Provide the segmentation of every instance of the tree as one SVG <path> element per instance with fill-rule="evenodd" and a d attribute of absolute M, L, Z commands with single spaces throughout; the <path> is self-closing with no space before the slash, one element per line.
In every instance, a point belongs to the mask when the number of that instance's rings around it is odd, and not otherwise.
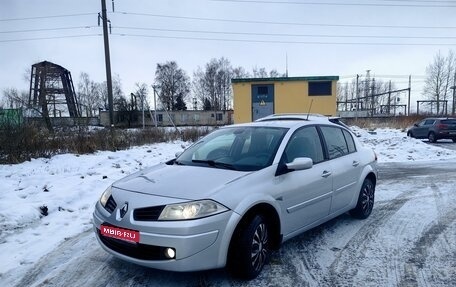
<path fill-rule="evenodd" d="M 267 78 L 268 76 L 268 74 L 265 68 L 263 66 L 262 68 L 254 67 L 253 70 L 253 77 L 256 78 Z"/>
<path fill-rule="evenodd" d="M 25 91 L 20 91 L 15 88 L 7 88 L 3 90 L 3 103 L 0 105 L 6 108 L 16 109 L 19 108 L 25 108 L 28 104 L 28 93 Z"/>
<path fill-rule="evenodd" d="M 205 110 L 227 110 L 231 105 L 232 98 L 231 81 L 234 75 L 233 70 L 230 63 L 227 59 L 223 57 L 219 59 L 212 58 L 206 65 L 204 70 L 200 67 L 198 67 L 193 76 L 193 90 L 196 97 Z M 239 73 L 243 72 L 242 70 L 238 70 Z"/>
<path fill-rule="evenodd" d="M 97 83 L 91 80 L 88 74 L 84 72 L 81 72 L 80 77 L 78 84 L 78 90 L 77 95 L 78 103 L 82 106 L 81 111 L 85 110 L 87 116 L 92 117 L 96 114 L 99 108 L 103 105 L 102 100 L 101 94 L 100 84 Z"/>
<path fill-rule="evenodd" d="M 178 67 L 177 63 L 174 61 L 170 61 L 163 64 L 157 64 L 155 75 L 155 81 L 159 89 L 158 97 L 164 109 L 169 110 L 177 110 L 177 100 L 179 97 L 182 102 L 186 101 L 190 93 L 190 80 L 184 70 Z"/>
<path fill-rule="evenodd" d="M 451 86 L 453 85 L 456 72 L 456 57 L 455 52 L 451 50 L 446 57 L 442 55 L 440 51 L 435 55 L 432 63 L 427 66 L 426 70 L 426 74 L 425 85 L 423 91 L 423 96 L 428 99 L 436 102 L 437 114 L 441 114 L 445 112 L 441 105 L 441 101 L 446 101 L 451 93 Z"/>

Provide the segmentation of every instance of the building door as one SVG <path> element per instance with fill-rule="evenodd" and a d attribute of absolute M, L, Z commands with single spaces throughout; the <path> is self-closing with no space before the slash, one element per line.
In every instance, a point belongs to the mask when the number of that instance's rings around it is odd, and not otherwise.
<path fill-rule="evenodd" d="M 269 84 L 267 85 L 252 85 L 252 120 L 254 121 L 274 113 L 274 84 Z"/>

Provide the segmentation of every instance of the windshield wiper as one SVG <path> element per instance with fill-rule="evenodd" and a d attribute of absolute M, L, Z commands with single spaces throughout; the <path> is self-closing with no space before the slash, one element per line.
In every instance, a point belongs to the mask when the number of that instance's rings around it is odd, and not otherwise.
<path fill-rule="evenodd" d="M 212 167 L 219 167 L 232 170 L 237 170 L 234 166 L 234 165 L 222 162 L 218 162 L 213 160 L 192 160 L 192 162 L 197 163 L 205 163 Z"/>

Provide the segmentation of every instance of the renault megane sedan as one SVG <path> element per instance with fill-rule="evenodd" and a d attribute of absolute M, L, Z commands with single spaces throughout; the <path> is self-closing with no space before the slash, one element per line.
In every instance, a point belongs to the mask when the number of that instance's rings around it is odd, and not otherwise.
<path fill-rule="evenodd" d="M 368 218 L 373 209 L 375 188 L 377 180 L 376 156 L 373 150 L 363 147 L 349 129 L 325 117 L 312 115 L 275 115 L 250 123 L 233 125 L 220 128 L 194 143 L 175 159 L 142 170 L 116 182 L 105 191 L 96 205 L 93 216 L 94 228 L 98 242 L 108 252 L 121 259 L 152 268 L 174 271 L 193 271 L 227 267 L 235 276 L 247 279 L 255 278 L 268 261 L 272 250 L 278 249 L 283 242 L 291 238 L 346 212 L 360 219 Z"/>

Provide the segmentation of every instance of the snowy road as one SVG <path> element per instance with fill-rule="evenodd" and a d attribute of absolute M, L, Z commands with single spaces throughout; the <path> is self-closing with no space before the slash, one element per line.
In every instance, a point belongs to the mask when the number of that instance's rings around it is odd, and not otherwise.
<path fill-rule="evenodd" d="M 456 161 L 447 162 L 405 163 L 380 163 L 380 173 L 381 179 L 376 192 L 376 203 L 373 214 L 366 220 L 362 221 L 343 215 L 329 222 L 283 244 L 282 248 L 273 255 L 270 263 L 256 280 L 245 282 L 233 280 L 222 270 L 183 274 L 159 271 L 141 267 L 118 260 L 109 255 L 99 247 L 91 230 L 87 231 L 67 240 L 56 249 L 44 257 L 30 269 L 24 277 L 13 279 L 16 286 L 456 286 L 456 199 Z"/>

